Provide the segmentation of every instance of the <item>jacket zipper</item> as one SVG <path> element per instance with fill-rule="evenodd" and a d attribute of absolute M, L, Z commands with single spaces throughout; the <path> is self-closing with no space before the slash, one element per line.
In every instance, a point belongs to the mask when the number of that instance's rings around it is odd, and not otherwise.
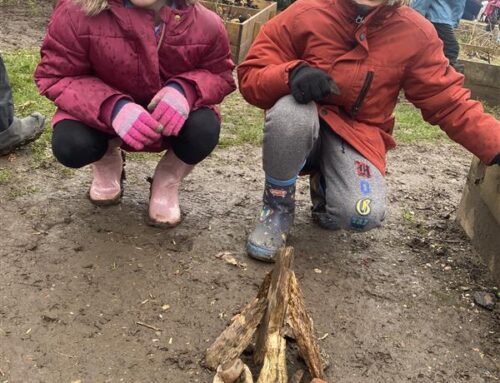
<path fill-rule="evenodd" d="M 368 92 L 374 77 L 374 72 L 372 71 L 368 71 L 361 90 L 356 100 L 351 109 L 351 115 L 353 116 L 357 114 L 361 107 Z"/>

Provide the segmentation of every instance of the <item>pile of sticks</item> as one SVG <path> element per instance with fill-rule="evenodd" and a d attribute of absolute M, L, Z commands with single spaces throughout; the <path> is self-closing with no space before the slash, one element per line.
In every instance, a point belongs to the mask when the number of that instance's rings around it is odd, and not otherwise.
<path fill-rule="evenodd" d="M 275 268 L 267 274 L 260 288 L 256 298 L 245 307 L 240 314 L 236 315 L 230 324 L 207 350 L 205 361 L 208 367 L 217 371 L 213 383 L 254 383 L 253 377 L 249 368 L 241 362 L 240 356 L 252 341 L 253 336 L 256 332 L 256 343 L 254 355 L 254 363 L 261 367 L 257 383 L 288 383 L 288 376 L 286 362 L 286 341 L 285 336 L 291 331 L 291 337 L 295 339 L 300 355 L 304 360 L 313 379 L 312 383 L 324 383 L 324 375 L 322 362 L 318 345 L 314 333 L 312 321 L 306 311 L 303 296 L 292 268 L 293 260 L 293 248 L 287 247 L 279 252 Z M 301 383 L 304 372 L 299 369 L 291 379 L 290 383 Z"/>

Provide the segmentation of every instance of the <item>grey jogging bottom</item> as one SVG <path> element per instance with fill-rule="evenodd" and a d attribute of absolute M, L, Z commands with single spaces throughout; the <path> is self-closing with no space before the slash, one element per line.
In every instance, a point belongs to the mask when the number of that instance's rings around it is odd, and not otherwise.
<path fill-rule="evenodd" d="M 266 112 L 263 143 L 263 165 L 266 176 L 285 181 L 296 177 L 307 161 L 307 166 L 317 169 L 321 173 L 311 178 L 312 190 L 324 200 L 323 207 L 312 212 L 323 227 L 334 230 L 341 229 L 350 229 L 360 231 L 366 231 L 380 226 L 385 216 L 386 204 L 386 187 L 384 177 L 376 167 L 335 133 L 324 123 L 320 123 L 316 103 L 298 104 L 290 94 L 279 100 L 273 107 Z"/>

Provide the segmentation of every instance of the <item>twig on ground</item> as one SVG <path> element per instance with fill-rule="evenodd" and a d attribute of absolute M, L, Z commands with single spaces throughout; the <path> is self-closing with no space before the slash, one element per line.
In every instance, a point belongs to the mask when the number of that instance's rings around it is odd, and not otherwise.
<path fill-rule="evenodd" d="M 141 322 L 137 321 L 139 322 L 136 322 L 136 324 L 153 330 L 156 331 L 161 331 L 161 329 L 151 325 Z"/>

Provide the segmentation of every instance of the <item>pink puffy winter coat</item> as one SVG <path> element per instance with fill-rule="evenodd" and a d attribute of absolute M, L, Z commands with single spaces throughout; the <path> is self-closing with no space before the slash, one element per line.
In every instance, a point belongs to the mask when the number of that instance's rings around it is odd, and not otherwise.
<path fill-rule="evenodd" d="M 60 0 L 52 16 L 41 51 L 42 59 L 35 72 L 35 80 L 41 93 L 53 101 L 58 108 L 53 120 L 53 124 L 65 119 L 77 120 L 97 129 L 114 134 L 111 124 L 111 115 L 115 102 L 124 97 L 145 107 L 155 94 L 169 81 L 175 80 L 188 92 L 194 109 L 204 106 L 212 107 L 222 101 L 225 96 L 236 89 L 232 74 L 234 65 L 231 59 L 229 41 L 222 21 L 219 16 L 198 4 L 181 7 L 174 9 L 166 6 L 161 9 L 162 34 L 159 40 L 154 31 L 154 12 L 144 9 L 125 7 L 122 0 L 102 0 L 104 9 L 94 16 L 89 16 L 72 0 Z"/>

